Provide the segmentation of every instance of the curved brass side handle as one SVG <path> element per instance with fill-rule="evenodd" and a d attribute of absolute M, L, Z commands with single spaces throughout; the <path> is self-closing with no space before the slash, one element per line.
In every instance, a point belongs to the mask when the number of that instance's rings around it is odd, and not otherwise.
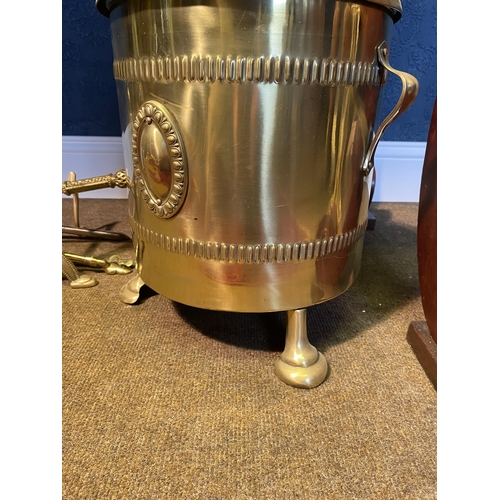
<path fill-rule="evenodd" d="M 116 187 L 125 188 L 131 188 L 131 182 L 125 169 L 122 169 L 113 174 L 78 180 L 68 181 L 64 181 L 62 184 L 62 193 L 66 195 L 71 195 L 77 193 L 94 190 L 105 188 L 112 188 Z"/>
<path fill-rule="evenodd" d="M 394 69 L 389 63 L 387 58 L 389 52 L 387 44 L 385 41 L 377 46 L 377 54 L 380 64 L 388 71 L 398 76 L 402 82 L 402 90 L 399 99 L 394 108 L 380 125 L 372 140 L 364 160 L 362 168 L 363 172 L 368 176 L 374 165 L 374 159 L 375 151 L 382 136 L 387 128 L 397 117 L 405 112 L 414 102 L 418 94 L 419 88 L 419 84 L 416 78 L 410 74 Z"/>

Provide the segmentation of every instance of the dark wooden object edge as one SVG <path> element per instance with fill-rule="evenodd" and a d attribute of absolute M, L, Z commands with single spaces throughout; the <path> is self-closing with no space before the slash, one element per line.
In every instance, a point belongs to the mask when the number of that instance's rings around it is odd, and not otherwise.
<path fill-rule="evenodd" d="M 412 348 L 415 355 L 435 389 L 437 389 L 437 347 L 431 335 L 426 321 L 412 321 L 409 326 L 406 339 Z"/>
<path fill-rule="evenodd" d="M 437 101 L 436 99 L 430 124 L 427 144 L 422 173 L 420 192 L 417 237 L 417 247 L 420 289 L 425 321 L 411 323 L 408 330 L 407 339 L 423 369 L 437 390 Z"/>

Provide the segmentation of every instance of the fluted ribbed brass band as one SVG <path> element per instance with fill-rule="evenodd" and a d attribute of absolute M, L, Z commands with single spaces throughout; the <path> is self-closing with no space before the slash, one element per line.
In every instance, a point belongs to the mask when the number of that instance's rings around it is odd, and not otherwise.
<path fill-rule="evenodd" d="M 355 229 L 342 234 L 312 241 L 289 243 L 244 245 L 197 241 L 192 239 L 165 235 L 146 228 L 131 217 L 130 222 L 135 235 L 144 242 L 155 245 L 169 252 L 210 260 L 232 263 L 251 263 L 260 264 L 310 260 L 338 252 L 354 244 L 364 235 L 367 225 L 367 220 Z"/>
<path fill-rule="evenodd" d="M 113 65 L 115 79 L 130 82 L 163 82 L 167 83 L 178 82 L 204 82 L 213 83 L 218 82 L 241 83 L 246 82 L 263 83 L 315 84 L 329 86 L 360 86 L 365 85 L 378 86 L 383 83 L 378 62 L 336 61 L 332 59 L 307 58 L 303 59 L 286 56 L 236 57 L 183 55 L 179 56 L 155 56 L 139 58 L 129 58 L 115 61 Z"/>

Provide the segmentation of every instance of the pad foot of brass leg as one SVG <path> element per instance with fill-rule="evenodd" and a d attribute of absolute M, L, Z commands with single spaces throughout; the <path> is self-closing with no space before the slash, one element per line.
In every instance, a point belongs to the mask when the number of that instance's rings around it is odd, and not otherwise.
<path fill-rule="evenodd" d="M 328 370 L 328 366 L 324 355 L 318 352 L 316 348 L 310 344 L 307 336 L 306 313 L 306 309 L 288 311 L 288 321 L 285 348 L 281 356 L 275 363 L 275 373 L 284 382 L 292 386 L 302 388 L 312 388 L 318 386 L 325 380 Z"/>
<path fill-rule="evenodd" d="M 137 274 L 125 285 L 121 289 L 119 295 L 121 301 L 127 304 L 134 304 L 139 299 L 141 287 L 145 284 L 138 274 Z"/>

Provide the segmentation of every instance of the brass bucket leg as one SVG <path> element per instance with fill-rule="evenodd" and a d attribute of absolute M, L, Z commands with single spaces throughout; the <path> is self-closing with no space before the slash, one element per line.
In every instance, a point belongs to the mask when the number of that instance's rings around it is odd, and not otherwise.
<path fill-rule="evenodd" d="M 287 311 L 288 319 L 285 348 L 281 356 L 275 363 L 275 373 L 284 382 L 292 386 L 302 388 L 312 388 L 318 386 L 325 380 L 328 370 L 328 366 L 324 355 L 318 352 L 316 348 L 310 344 L 307 336 L 306 309 Z"/>
<path fill-rule="evenodd" d="M 132 304 L 136 303 L 140 296 L 140 290 L 145 284 L 138 274 L 137 274 L 126 284 L 122 286 L 119 295 L 121 301 L 127 304 Z"/>

